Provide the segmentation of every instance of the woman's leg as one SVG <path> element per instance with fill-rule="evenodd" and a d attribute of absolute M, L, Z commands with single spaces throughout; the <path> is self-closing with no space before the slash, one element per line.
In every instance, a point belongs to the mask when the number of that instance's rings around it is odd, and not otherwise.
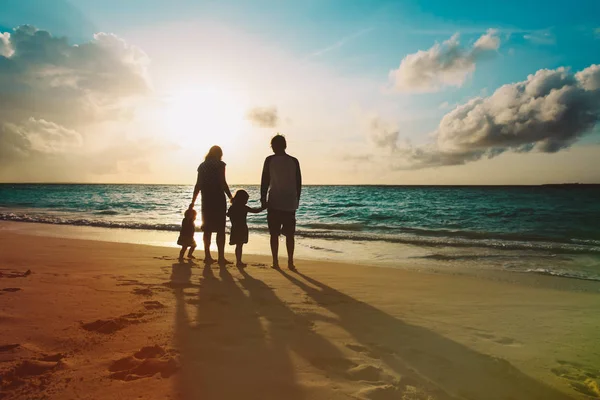
<path fill-rule="evenodd" d="M 187 246 L 182 246 L 182 248 L 179 255 L 179 259 L 180 261 L 183 260 L 184 255 L 187 248 Z"/>
<path fill-rule="evenodd" d="M 225 245 L 225 231 L 224 229 L 221 231 L 217 232 L 217 239 L 216 237 L 218 252 L 218 262 L 221 263 L 231 264 L 232 263 L 225 259 L 224 251 Z"/>
<path fill-rule="evenodd" d="M 203 234 L 204 249 L 205 257 L 205 262 L 208 262 L 213 260 L 211 256 L 210 251 L 211 236 L 212 232 L 206 230 Z"/>

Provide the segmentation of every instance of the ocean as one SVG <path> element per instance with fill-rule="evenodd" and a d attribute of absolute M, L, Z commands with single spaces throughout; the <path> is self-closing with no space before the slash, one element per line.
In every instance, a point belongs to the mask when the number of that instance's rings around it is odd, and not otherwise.
<path fill-rule="evenodd" d="M 600 185 L 552 185 L 543 186 L 305 186 L 297 215 L 298 255 L 336 260 L 351 260 L 392 265 L 400 259 L 414 261 L 415 265 L 424 265 L 421 261 L 442 263 L 450 268 L 460 265 L 472 265 L 585 279 L 600 280 Z M 189 185 L 51 184 L 0 184 L 0 220 L 81 226 L 163 233 L 164 242 L 175 244 L 183 213 L 190 201 L 193 187 Z M 267 236 L 266 213 L 249 215 L 248 222 L 253 237 L 262 244 L 259 253 L 268 253 L 265 245 Z M 250 206 L 258 206 L 259 186 L 245 185 L 250 195 Z M 242 186 L 231 185 L 233 190 Z"/>

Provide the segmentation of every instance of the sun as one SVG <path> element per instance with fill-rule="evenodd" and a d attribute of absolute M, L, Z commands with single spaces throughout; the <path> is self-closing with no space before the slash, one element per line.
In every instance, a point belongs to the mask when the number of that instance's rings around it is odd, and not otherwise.
<path fill-rule="evenodd" d="M 210 88 L 196 88 L 172 92 L 167 96 L 164 117 L 165 128 L 171 137 L 184 146 L 201 150 L 206 149 L 215 144 L 221 146 L 225 150 L 235 150 L 237 140 L 244 127 L 244 108 L 240 96 L 233 91 Z"/>

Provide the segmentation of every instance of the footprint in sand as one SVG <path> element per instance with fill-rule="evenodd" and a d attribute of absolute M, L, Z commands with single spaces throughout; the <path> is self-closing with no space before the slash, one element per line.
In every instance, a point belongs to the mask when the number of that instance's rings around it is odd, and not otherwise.
<path fill-rule="evenodd" d="M 322 370 L 326 370 L 332 372 L 342 374 L 346 374 L 347 371 L 352 368 L 357 367 L 357 364 L 350 360 L 344 358 L 338 357 L 315 357 L 308 360 L 312 365 Z"/>
<path fill-rule="evenodd" d="M 600 399 L 600 370 L 590 368 L 578 363 L 561 360 L 557 360 L 558 366 L 550 370 L 554 373 L 554 374 L 569 381 L 569 385 L 575 390 L 592 398 Z"/>
<path fill-rule="evenodd" d="M 0 345 L 0 352 L 4 352 L 12 350 L 17 348 L 20 347 L 20 344 L 16 343 L 18 344 L 14 344 Z"/>
<path fill-rule="evenodd" d="M 12 293 L 17 292 L 22 290 L 21 288 L 11 287 L 10 288 L 6 288 L 0 289 L 0 295 L 3 295 L 7 293 Z"/>
<path fill-rule="evenodd" d="M 361 381 L 377 382 L 381 380 L 382 374 L 382 369 L 378 367 L 371 365 L 367 364 L 363 364 L 349 369 L 346 373 L 350 380 Z"/>
<path fill-rule="evenodd" d="M 7 272 L 0 272 L 0 278 L 21 278 L 29 276 L 33 272 L 30 270 L 28 270 L 24 272 L 13 271 Z"/>
<path fill-rule="evenodd" d="M 144 301 L 143 304 L 146 310 L 155 310 L 165 308 L 165 305 L 161 303 L 158 301 Z"/>
<path fill-rule="evenodd" d="M 153 295 L 153 293 L 151 289 L 147 288 L 136 288 L 132 290 L 132 293 L 135 295 L 148 296 L 148 297 Z"/>
<path fill-rule="evenodd" d="M 143 313 L 131 313 L 116 318 L 108 319 L 102 319 L 87 323 L 83 323 L 81 326 L 84 330 L 106 334 L 111 334 L 123 329 L 131 325 L 139 323 L 144 322 L 141 318 L 146 314 Z"/>
<path fill-rule="evenodd" d="M 370 350 L 366 347 L 361 345 L 355 344 L 346 344 L 346 347 L 354 351 L 361 353 L 366 353 Z"/>
<path fill-rule="evenodd" d="M 267 268 L 268 266 L 267 264 L 261 263 L 251 263 L 253 264 L 248 264 L 253 267 L 263 268 Z"/>
<path fill-rule="evenodd" d="M 408 400 L 433 400 L 434 398 L 425 390 L 419 387 L 404 383 L 404 378 L 400 381 L 393 384 L 380 384 L 368 387 L 359 391 L 355 396 L 356 398 L 366 400 L 395 400 L 399 399 Z"/>
<path fill-rule="evenodd" d="M 488 340 L 493 342 L 499 344 L 507 346 L 521 346 L 521 343 L 515 340 L 515 339 L 504 337 L 496 337 L 495 335 L 484 333 L 475 333 L 475 336 L 481 339 Z"/>
<path fill-rule="evenodd" d="M 174 374 L 179 368 L 179 364 L 176 358 L 172 355 L 173 351 L 168 351 L 157 345 L 144 347 L 137 352 L 130 356 L 122 358 L 113 362 L 108 369 L 110 373 L 109 378 L 125 381 L 130 381 L 153 376 L 159 373 L 162 378 L 167 378 Z"/>
<path fill-rule="evenodd" d="M 22 361 L 9 370 L 3 373 L 0 378 L 0 399 L 4 393 L 17 389 L 24 387 L 22 386 L 33 385 L 36 387 L 42 387 L 49 379 L 48 375 L 52 372 L 60 368 L 65 368 L 63 361 L 64 355 L 60 353 L 35 358 L 29 359 Z"/>

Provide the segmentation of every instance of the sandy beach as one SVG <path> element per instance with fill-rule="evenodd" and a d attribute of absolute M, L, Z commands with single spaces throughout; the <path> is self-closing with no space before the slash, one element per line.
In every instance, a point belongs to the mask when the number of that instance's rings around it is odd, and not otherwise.
<path fill-rule="evenodd" d="M 600 299 L 600 283 L 561 278 L 514 274 L 479 276 L 456 275 L 305 260 L 296 261 L 300 273 L 270 270 L 266 257 L 249 256 L 247 269 L 176 262 L 176 249 L 140 245 L 36 236 L 0 231 L 0 351 L 1 399 L 107 399 L 111 398 L 174 399 L 576 399 L 600 398 L 600 349 L 598 338 Z"/>

